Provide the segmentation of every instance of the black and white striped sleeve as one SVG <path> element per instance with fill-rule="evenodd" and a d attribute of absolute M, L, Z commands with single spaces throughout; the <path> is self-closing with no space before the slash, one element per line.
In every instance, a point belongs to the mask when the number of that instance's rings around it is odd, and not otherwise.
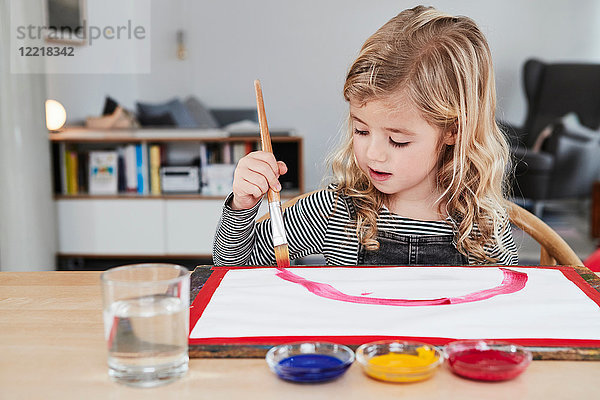
<path fill-rule="evenodd" d="M 256 223 L 254 220 L 258 211 L 258 205 L 248 210 L 233 210 L 228 206 L 232 196 L 231 194 L 226 201 L 216 234 L 213 249 L 213 261 L 215 265 L 270 265 L 275 264 L 275 260 L 270 219 Z M 294 259 L 321 252 L 327 229 L 328 217 L 331 211 L 331 194 L 327 191 L 318 191 L 300 200 L 291 207 L 287 208 L 283 214 L 284 224 L 290 252 L 290 258 Z"/>
<path fill-rule="evenodd" d="M 235 210 L 231 209 L 230 204 L 233 197 L 233 192 L 227 198 L 223 207 L 222 214 L 218 224 L 213 245 L 213 265 L 246 265 L 251 255 L 254 244 L 255 237 L 254 232 L 255 219 L 260 206 L 260 202 L 250 209 L 244 210 Z"/>
<path fill-rule="evenodd" d="M 505 219 L 500 230 L 500 244 L 496 243 L 492 246 L 485 246 L 486 253 L 491 257 L 497 260 L 497 264 L 506 265 L 518 265 L 518 251 L 512 235 L 511 225 L 507 218 Z"/>

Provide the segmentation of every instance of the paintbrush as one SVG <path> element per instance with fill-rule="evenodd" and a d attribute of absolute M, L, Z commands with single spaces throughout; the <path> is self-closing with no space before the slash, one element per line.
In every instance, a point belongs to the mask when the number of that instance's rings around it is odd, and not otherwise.
<path fill-rule="evenodd" d="M 290 267 L 289 251 L 283 221 L 280 197 L 279 193 L 269 188 L 267 193 L 272 230 L 275 255 L 277 267 L 282 268 Z M 265 111 L 261 86 L 259 80 L 254 81 L 257 104 L 257 108 L 259 119 L 261 142 L 263 151 L 272 153 L 272 146 Z"/>

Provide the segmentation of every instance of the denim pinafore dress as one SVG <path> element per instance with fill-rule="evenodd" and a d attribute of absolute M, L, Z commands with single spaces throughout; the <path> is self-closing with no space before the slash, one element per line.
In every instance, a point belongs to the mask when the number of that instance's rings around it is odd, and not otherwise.
<path fill-rule="evenodd" d="M 421 236 L 403 235 L 392 232 L 378 230 L 376 238 L 379 242 L 380 246 L 378 250 L 374 251 L 367 250 L 362 244 L 359 244 L 358 265 L 469 265 L 468 257 L 459 252 L 454 245 L 454 235 L 427 235 Z M 349 211 L 352 219 L 356 221 L 356 212 L 353 204 L 349 204 Z"/>

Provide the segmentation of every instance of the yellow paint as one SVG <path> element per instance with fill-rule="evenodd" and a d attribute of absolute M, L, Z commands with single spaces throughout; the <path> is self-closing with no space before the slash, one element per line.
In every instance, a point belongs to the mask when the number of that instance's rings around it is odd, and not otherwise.
<path fill-rule="evenodd" d="M 416 349 L 418 355 L 395 353 L 391 353 L 371 358 L 368 362 L 366 373 L 373 378 L 387 381 L 400 382 L 413 382 L 423 380 L 429 378 L 434 372 L 436 368 L 428 369 L 427 367 L 437 362 L 438 358 L 434 349 L 427 347 L 420 347 Z"/>

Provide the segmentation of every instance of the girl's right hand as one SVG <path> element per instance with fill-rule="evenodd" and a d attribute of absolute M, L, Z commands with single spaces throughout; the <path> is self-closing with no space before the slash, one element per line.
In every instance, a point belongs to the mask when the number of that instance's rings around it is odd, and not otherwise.
<path fill-rule="evenodd" d="M 259 202 L 267 191 L 270 188 L 278 192 L 282 189 L 277 178 L 287 172 L 287 167 L 284 162 L 276 160 L 272 153 L 261 151 L 256 151 L 248 154 L 244 157 L 240 159 L 234 172 L 233 189 L 233 198 L 230 207 L 235 210 L 241 210 L 251 208 Z"/>

